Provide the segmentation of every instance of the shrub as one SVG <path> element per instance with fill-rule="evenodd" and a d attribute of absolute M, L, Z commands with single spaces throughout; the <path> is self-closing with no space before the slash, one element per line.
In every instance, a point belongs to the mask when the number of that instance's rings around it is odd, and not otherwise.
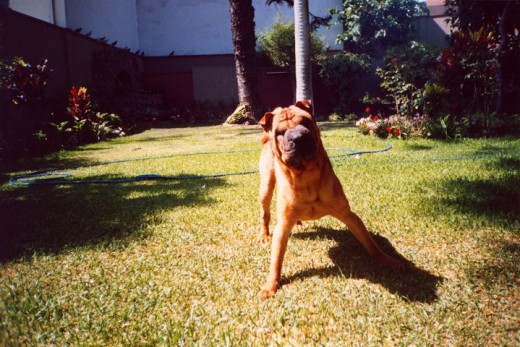
<path fill-rule="evenodd" d="M 341 52 L 333 55 L 322 60 L 322 66 L 320 72 L 320 76 L 323 80 L 323 82 L 328 88 L 337 93 L 337 99 L 335 112 L 341 114 L 346 114 L 351 106 L 354 99 L 352 91 L 357 83 L 366 75 L 371 71 L 371 60 L 369 56 L 365 54 L 355 54 L 347 52 Z"/>
<path fill-rule="evenodd" d="M 9 92 L 11 101 L 15 105 L 23 103 L 28 103 L 43 99 L 51 70 L 46 59 L 41 61 L 38 65 L 34 66 L 26 62 L 21 57 L 17 57 L 9 61 L 0 61 L 0 84 L 1 88 Z"/>
<path fill-rule="evenodd" d="M 258 34 L 258 45 L 260 54 L 266 56 L 268 61 L 275 66 L 284 67 L 294 69 L 295 64 L 294 23 L 285 23 L 277 19 L 267 31 Z M 326 50 L 326 46 L 323 40 L 319 37 L 315 31 L 311 31 L 311 59 L 313 63 L 317 63 Z"/>
<path fill-rule="evenodd" d="M 49 108 L 50 104 L 45 101 L 45 92 L 51 70 L 46 59 L 42 60 L 40 64 L 34 65 L 24 61 L 20 56 L 9 61 L 0 61 L 0 102 L 1 107 L 0 114 L 0 157 L 15 158 L 20 155 L 29 152 L 41 151 L 41 142 L 46 138 L 36 131 L 43 122 L 47 121 L 50 114 Z"/>
<path fill-rule="evenodd" d="M 449 113 L 450 106 L 449 99 L 449 93 L 447 89 L 440 85 L 436 83 L 432 82 L 427 82 L 425 85 L 421 95 L 420 95 L 423 108 L 423 113 L 428 114 L 430 118 L 436 119 Z"/>
<path fill-rule="evenodd" d="M 422 94 L 425 85 L 432 77 L 436 67 L 437 50 L 412 41 L 409 45 L 391 48 L 385 56 L 384 60 L 385 66 L 376 70 L 376 74 L 382 78 L 381 87 L 386 90 L 394 102 L 396 112 L 401 115 L 406 115 L 410 116 L 421 111 L 423 104 Z"/>
<path fill-rule="evenodd" d="M 482 30 L 475 32 L 456 32 L 452 35 L 451 44 L 442 50 L 437 70 L 438 83 L 449 91 L 451 109 L 451 113 L 458 118 L 466 114 L 474 114 L 479 113 L 490 114 L 496 93 L 496 85 L 495 80 L 497 64 L 495 51 L 497 46 L 492 33 L 487 33 Z"/>

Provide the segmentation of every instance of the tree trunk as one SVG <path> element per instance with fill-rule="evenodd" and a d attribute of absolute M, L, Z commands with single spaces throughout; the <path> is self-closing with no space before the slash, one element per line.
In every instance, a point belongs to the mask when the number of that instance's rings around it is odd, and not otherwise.
<path fill-rule="evenodd" d="M 253 121 L 260 116 L 260 110 L 256 88 L 257 83 L 256 72 L 256 39 L 255 34 L 254 11 L 252 0 L 229 0 L 230 6 L 232 39 L 234 48 L 234 56 L 238 87 L 239 107 L 245 109 L 246 117 Z"/>
<path fill-rule="evenodd" d="M 295 31 L 295 62 L 296 84 L 296 100 L 308 99 L 312 100 L 312 78 L 310 52 L 310 30 L 309 17 L 308 0 L 294 0 L 294 7 Z"/>

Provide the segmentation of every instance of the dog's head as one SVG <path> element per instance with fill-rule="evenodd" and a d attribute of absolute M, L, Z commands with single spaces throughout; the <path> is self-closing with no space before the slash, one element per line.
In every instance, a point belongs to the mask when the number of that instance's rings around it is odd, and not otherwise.
<path fill-rule="evenodd" d="M 301 170 L 305 169 L 306 165 L 311 162 L 316 158 L 321 142 L 317 125 L 315 120 L 311 113 L 311 100 L 299 101 L 294 105 L 284 108 L 279 107 L 271 112 L 267 112 L 259 122 L 264 131 L 263 143 L 270 141 L 274 153 L 284 164 L 292 169 Z"/>

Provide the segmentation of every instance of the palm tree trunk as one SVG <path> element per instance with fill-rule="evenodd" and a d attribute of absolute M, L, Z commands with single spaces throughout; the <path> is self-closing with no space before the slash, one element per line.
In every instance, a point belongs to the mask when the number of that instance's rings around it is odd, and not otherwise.
<path fill-rule="evenodd" d="M 229 0 L 230 6 L 231 24 L 231 28 L 234 51 L 234 56 L 238 87 L 239 107 L 245 109 L 248 118 L 258 118 L 260 109 L 258 99 L 256 88 L 257 81 L 256 74 L 256 52 L 255 48 L 256 44 L 254 16 L 254 8 L 252 4 L 252 0 Z"/>
<path fill-rule="evenodd" d="M 294 7 L 295 29 L 295 57 L 296 89 L 296 100 L 312 99 L 312 78 L 310 52 L 310 30 L 309 17 L 308 0 L 294 0 Z"/>

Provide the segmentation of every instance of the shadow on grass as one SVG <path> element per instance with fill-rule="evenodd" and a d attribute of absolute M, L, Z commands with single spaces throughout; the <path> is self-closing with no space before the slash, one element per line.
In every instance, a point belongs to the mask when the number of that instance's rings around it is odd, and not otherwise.
<path fill-rule="evenodd" d="M 489 164 L 491 169 L 497 174 L 490 178 L 467 178 L 463 177 L 444 181 L 435 189 L 439 190 L 438 201 L 443 205 L 454 208 L 459 213 L 484 219 L 489 222 L 496 225 L 509 225 L 520 222 L 520 160 L 513 158 L 501 158 Z"/>
<path fill-rule="evenodd" d="M 210 191 L 226 183 L 221 179 L 200 179 L 185 181 L 157 181 L 121 184 L 101 185 L 35 186 L 0 191 L 0 262 L 12 261 L 35 253 L 56 254 L 68 248 L 87 246 L 120 248 L 133 241 L 145 238 L 149 230 L 146 225 L 157 223 L 157 213 L 181 206 L 207 205 L 213 202 Z"/>
<path fill-rule="evenodd" d="M 417 267 L 398 253 L 387 239 L 379 235 L 372 234 L 373 239 L 384 251 L 395 258 L 400 259 L 405 265 L 405 269 L 398 271 L 392 271 L 382 267 L 373 260 L 351 233 L 345 230 L 338 230 L 321 228 L 314 232 L 293 233 L 293 238 L 314 240 L 324 238 L 336 241 L 337 245 L 329 250 L 329 255 L 335 267 L 316 268 L 303 271 L 292 276 L 282 279 L 282 285 L 300 279 L 316 276 L 320 277 L 341 276 L 354 279 L 365 279 L 383 286 L 390 292 L 406 300 L 417 302 L 432 303 L 438 299 L 437 288 L 443 279 Z"/>
<path fill-rule="evenodd" d="M 486 262 L 477 266 L 472 266 L 467 269 L 467 277 L 473 282 L 487 289 L 490 289 L 496 286 L 500 286 L 504 288 L 516 288 L 520 275 L 520 241 L 516 240 L 494 240 L 489 242 L 492 243 L 491 251 L 492 257 Z"/>
<path fill-rule="evenodd" d="M 415 151 L 425 151 L 433 149 L 433 145 L 429 145 L 414 143 L 406 143 L 405 147 L 404 148 L 408 150 Z"/>

